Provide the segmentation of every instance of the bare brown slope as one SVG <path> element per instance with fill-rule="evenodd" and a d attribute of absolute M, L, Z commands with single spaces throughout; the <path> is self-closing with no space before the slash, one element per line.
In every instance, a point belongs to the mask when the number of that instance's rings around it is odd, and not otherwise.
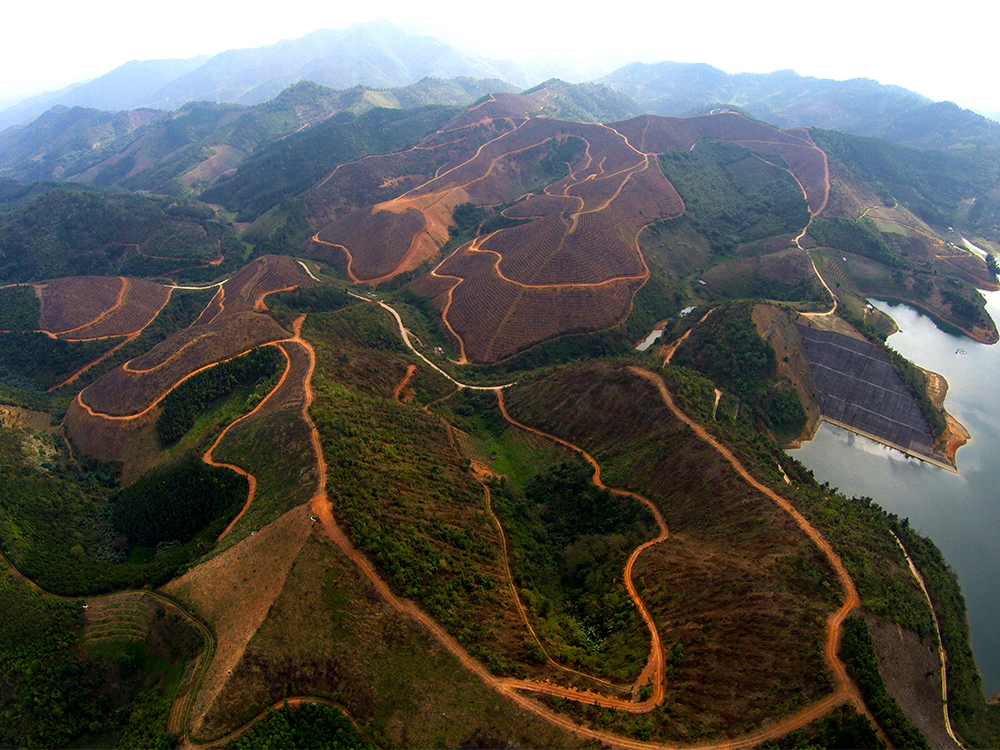
<path fill-rule="evenodd" d="M 68 437 L 82 452 L 107 460 L 120 460 L 138 438 L 154 453 L 159 442 L 149 428 L 159 414 L 158 404 L 173 389 L 198 372 L 264 344 L 291 338 L 270 316 L 261 313 L 267 295 L 284 289 L 317 284 L 290 257 L 264 256 L 245 267 L 225 283 L 195 324 L 163 341 L 148 352 L 107 373 L 82 391 L 68 408 L 66 423 Z"/>
<path fill-rule="evenodd" d="M 653 549 L 637 563 L 636 576 L 645 576 L 649 605 L 668 650 L 675 644 L 685 655 L 669 688 L 674 709 L 694 722 L 705 702 L 721 717 L 771 716 L 786 689 L 820 701 L 826 687 L 815 666 L 809 666 L 810 643 L 825 642 L 825 660 L 838 701 L 859 701 L 835 652 L 841 619 L 857 602 L 853 586 L 832 550 L 788 502 L 753 479 L 727 449 L 677 409 L 656 375 L 642 370 L 610 376 L 600 365 L 566 369 L 536 386 L 515 386 L 509 396 L 514 415 L 573 438 L 594 451 L 609 472 L 609 481 L 641 492 L 658 505 L 671 529 L 671 540 Z M 830 566 L 844 585 L 845 598 L 839 607 L 822 599 L 811 584 L 798 585 L 791 561 L 804 553 L 813 565 Z M 811 552 L 801 549 L 804 531 L 820 548 Z M 832 611 L 825 629 L 814 624 Z M 738 734 L 741 725 L 737 720 L 726 731 Z M 792 689 L 793 679 L 806 681 Z M 811 625 L 801 615 L 810 611 Z"/>
<path fill-rule="evenodd" d="M 200 728 L 203 717 L 241 657 L 247 644 L 264 620 L 273 602 L 282 590 L 286 576 L 310 532 L 311 525 L 307 506 L 300 506 L 257 533 L 163 587 L 163 591 L 183 602 L 202 617 L 215 631 L 217 642 L 216 652 L 193 705 L 191 732 L 196 734 Z"/>
<path fill-rule="evenodd" d="M 56 334 L 64 333 L 78 329 L 91 323 L 117 305 L 124 292 L 126 281 L 124 277 L 104 277 L 83 276 L 53 280 L 37 285 L 41 288 L 39 320 L 40 329 Z"/>
<path fill-rule="evenodd" d="M 290 258 L 282 256 L 265 256 L 244 267 L 223 285 L 218 297 L 219 310 L 209 318 L 201 317 L 191 327 L 172 336 L 144 354 L 111 371 L 86 388 L 78 397 L 79 405 L 93 415 L 116 419 L 139 416 L 159 402 L 170 390 L 197 372 L 250 350 L 262 344 L 288 338 L 289 334 L 270 317 L 256 312 L 264 308 L 266 295 L 289 288 L 315 286 L 315 282 Z"/>

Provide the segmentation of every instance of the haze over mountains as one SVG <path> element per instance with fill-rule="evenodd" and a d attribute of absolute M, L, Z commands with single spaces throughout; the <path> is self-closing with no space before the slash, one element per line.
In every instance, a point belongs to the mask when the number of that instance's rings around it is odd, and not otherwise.
<path fill-rule="evenodd" d="M 287 40 L 259 48 L 229 50 L 210 57 L 198 57 L 185 60 L 132 61 L 98 78 L 64 91 L 41 95 L 0 112 L 0 128 L 29 120 L 52 106 L 80 106 L 114 111 L 142 107 L 173 110 L 190 101 L 232 102 L 252 105 L 267 101 L 298 80 L 309 80 L 338 89 L 359 85 L 381 88 L 402 87 L 426 77 L 449 78 L 468 76 L 483 79 L 504 79 L 522 88 L 539 82 L 514 63 L 468 56 L 435 39 L 411 34 L 383 20 L 337 30 L 321 29 L 295 40 Z"/>
<path fill-rule="evenodd" d="M 143 108 L 171 111 L 193 101 L 255 105 L 268 101 L 299 80 L 308 80 L 339 90 L 359 85 L 380 89 L 406 87 L 426 77 L 492 79 L 501 91 L 524 89 L 554 77 L 580 82 L 591 76 L 595 66 L 566 60 L 528 63 L 489 59 L 462 52 L 435 38 L 414 34 L 380 19 L 336 30 L 320 29 L 300 38 L 251 49 L 237 49 L 185 59 L 133 60 L 93 80 L 58 91 L 39 94 L 0 111 L 0 129 L 28 122 L 53 107 L 82 107 L 113 112 Z M 730 74 L 703 63 L 632 63 L 595 80 L 634 100 L 635 111 L 674 116 L 697 114 L 717 105 L 735 107 L 780 127 L 815 126 L 930 147 L 954 145 L 940 131 L 959 130 L 956 141 L 975 133 L 1000 141 L 1000 126 L 948 102 L 934 102 L 916 92 L 866 79 L 842 81 L 804 77 L 787 70 L 764 74 Z"/>
<path fill-rule="evenodd" d="M 934 544 L 875 498 L 842 495 L 781 447 L 811 438 L 825 419 L 951 471 L 973 467 L 955 454 L 971 435 L 944 407 L 946 384 L 885 344 L 894 322 L 870 298 L 901 300 L 984 345 L 1000 339 L 982 290 L 1000 294 L 1000 125 L 955 106 L 865 79 L 832 82 L 793 74 L 729 75 L 707 65 L 635 63 L 581 84 L 473 56 L 380 22 L 206 58 L 129 63 L 95 81 L 29 104 L 45 111 L 0 132 L 0 606 L 0 747 L 209 747 L 263 747 L 417 747 L 742 746 L 879 747 L 882 732 L 893 747 L 1000 747 L 1000 708 L 987 705 L 982 688 L 1000 680 L 993 658 L 980 679 L 959 584 Z M 325 711 L 344 727 L 298 726 Z M 276 718 L 288 723 L 273 740 L 257 741 Z M 293 695 L 301 708 L 269 712 Z"/>

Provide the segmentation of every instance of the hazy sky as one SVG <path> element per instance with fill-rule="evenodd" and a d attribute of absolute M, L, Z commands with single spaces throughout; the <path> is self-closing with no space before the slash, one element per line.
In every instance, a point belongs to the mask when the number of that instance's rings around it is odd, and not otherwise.
<path fill-rule="evenodd" d="M 1000 87 L 996 86 L 1000 10 L 991 4 L 956 0 L 932 5 L 847 0 L 839 3 L 793 2 L 675 2 L 604 3 L 447 0 L 365 3 L 284 1 L 260 6 L 187 0 L 153 3 L 112 0 L 97 4 L 58 1 L 45 3 L 18 3 L 5 6 L 0 36 L 0 104 L 98 76 L 129 60 L 184 57 L 296 38 L 318 28 L 335 28 L 380 17 L 432 34 L 482 55 L 518 60 L 541 55 L 596 61 L 604 58 L 616 65 L 632 60 L 706 62 L 730 72 L 762 72 L 790 68 L 804 75 L 842 79 L 862 76 L 912 89 L 934 99 L 948 99 L 970 108 L 1000 111 Z M 590 7 L 602 8 L 606 13 L 599 17 Z"/>

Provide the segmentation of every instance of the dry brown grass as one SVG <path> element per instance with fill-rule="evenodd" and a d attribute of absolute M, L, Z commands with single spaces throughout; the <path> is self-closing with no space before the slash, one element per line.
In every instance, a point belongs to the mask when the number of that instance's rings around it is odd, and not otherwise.
<path fill-rule="evenodd" d="M 872 207 L 882 205 L 882 200 L 868 186 L 856 180 L 848 171 L 839 160 L 828 156 L 830 179 L 830 188 L 827 205 L 822 213 L 823 218 L 838 218 L 857 219 Z"/>
<path fill-rule="evenodd" d="M 108 310 L 99 320 L 60 336 L 68 340 L 82 340 L 135 334 L 145 328 L 158 314 L 170 299 L 171 290 L 163 285 L 139 279 L 127 279 L 127 286 L 119 304 Z"/>
<path fill-rule="evenodd" d="M 271 606 L 284 587 L 286 578 L 312 527 L 307 506 L 302 505 L 290 511 L 273 523 L 229 549 L 167 584 L 162 590 L 184 602 L 213 628 L 217 641 L 215 653 L 193 707 L 191 731 L 194 736 L 201 734 L 204 718 L 244 653 L 246 647 L 267 615 Z"/>
<path fill-rule="evenodd" d="M 44 283 L 41 289 L 41 307 L 39 317 L 39 328 L 56 334 L 77 329 L 93 321 L 116 304 L 124 282 L 124 278 L 112 277 L 82 276 L 52 280 Z"/>
<path fill-rule="evenodd" d="M 349 267 L 351 277 L 363 281 L 387 275 L 402 263 L 416 236 L 426 228 L 423 215 L 413 207 L 401 212 L 383 210 L 375 211 L 364 209 L 352 212 L 330 225 L 317 235 L 320 242 L 343 245 L 352 260 Z"/>
<path fill-rule="evenodd" d="M 318 535 L 311 535 L 302 548 L 268 614 L 209 711 L 202 729 L 202 737 L 215 737 L 241 725 L 263 708 L 292 693 L 336 697 L 381 745 L 411 747 L 580 747 L 580 740 L 529 713 L 487 687 L 406 616 L 386 606 L 372 586 L 342 552 Z"/>
<path fill-rule="evenodd" d="M 179 181 L 188 189 L 207 186 L 222 174 L 237 167 L 246 156 L 245 152 L 228 145 L 220 144 L 212 147 L 214 153 L 195 167 L 179 177 Z"/>
<path fill-rule="evenodd" d="M 103 461 L 123 463 L 123 482 L 127 482 L 141 474 L 149 465 L 149 456 L 159 456 L 161 448 L 155 424 L 160 412 L 159 408 L 152 409 L 141 417 L 131 420 L 109 420 L 93 416 L 74 399 L 68 408 L 64 420 L 66 434 L 76 450 L 83 454 Z"/>

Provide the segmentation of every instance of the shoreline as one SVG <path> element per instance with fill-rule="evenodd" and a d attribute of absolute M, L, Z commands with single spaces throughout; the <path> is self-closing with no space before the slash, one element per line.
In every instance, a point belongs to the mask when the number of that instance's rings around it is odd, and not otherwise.
<path fill-rule="evenodd" d="M 880 437 L 834 419 L 821 415 L 812 434 L 809 439 L 813 438 L 821 423 L 825 422 L 855 434 L 869 439 L 877 443 L 903 453 L 908 456 L 915 458 L 957 475 L 958 471 L 957 466 L 949 462 L 944 456 L 931 456 L 918 453 Z"/>
<path fill-rule="evenodd" d="M 977 342 L 986 345 L 993 345 L 1000 342 L 1000 332 L 996 327 L 995 320 L 993 330 L 976 327 L 969 329 L 946 319 L 940 314 L 929 309 L 922 303 L 898 296 L 870 293 L 865 297 L 885 302 L 891 306 L 896 303 L 908 306 L 930 318 L 940 329 L 945 331 L 949 328 L 956 332 L 960 333 Z"/>
<path fill-rule="evenodd" d="M 942 411 L 946 420 L 946 430 L 935 440 L 935 452 L 940 451 L 945 458 L 957 467 L 956 460 L 957 451 L 971 440 L 971 435 L 965 426 L 960 422 L 944 408 L 945 401 L 949 387 L 946 378 L 938 373 L 918 367 L 925 377 L 926 385 L 926 391 L 933 405 Z"/>
<path fill-rule="evenodd" d="M 935 445 L 945 444 L 946 448 L 944 454 L 928 455 L 918 453 L 873 434 L 821 414 L 814 422 L 807 421 L 802 433 L 798 438 L 783 446 L 783 449 L 800 449 L 804 442 L 813 440 L 823 422 L 827 423 L 873 441 L 879 444 L 957 475 L 959 472 L 956 461 L 956 451 L 970 440 L 971 436 L 963 425 L 945 411 L 948 427 Z"/>

